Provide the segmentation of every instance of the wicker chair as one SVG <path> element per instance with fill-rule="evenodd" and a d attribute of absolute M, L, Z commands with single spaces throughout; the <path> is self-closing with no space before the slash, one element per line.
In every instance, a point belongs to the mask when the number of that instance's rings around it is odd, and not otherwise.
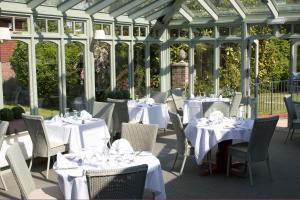
<path fill-rule="evenodd" d="M 100 102 L 95 101 L 93 105 L 93 109 L 92 116 L 96 118 L 100 118 L 104 119 L 108 128 L 110 133 L 114 132 L 113 131 L 113 122 L 112 117 L 115 104 L 114 103 Z"/>
<path fill-rule="evenodd" d="M 0 124 L 0 150 L 1 148 L 6 134 L 9 124 L 9 122 L 5 121 L 1 121 Z M 0 170 L 0 176 L 4 189 L 7 190 L 7 187 L 3 178 L 2 175 L 1 168 Z"/>
<path fill-rule="evenodd" d="M 19 145 L 17 142 L 10 147 L 9 148 L 6 153 L 6 158 L 11 168 L 11 170 L 17 183 L 20 190 L 22 199 L 64 199 L 64 197 L 58 186 L 54 186 L 42 188 L 36 188 L 36 186 L 31 175 L 24 158 Z"/>
<path fill-rule="evenodd" d="M 115 104 L 112 119 L 113 117 L 113 132 L 112 137 L 116 137 L 116 134 L 121 132 L 122 124 L 124 121 L 125 123 L 129 122 L 129 118 L 127 102 L 129 100 L 121 99 L 113 99 L 109 98 L 108 97 L 107 102 L 113 103 Z"/>
<path fill-rule="evenodd" d="M 171 95 L 177 112 L 180 116 L 183 116 L 183 107 L 185 98 L 182 93 L 183 93 L 182 90 L 178 88 L 179 89 L 172 89 L 171 91 Z"/>
<path fill-rule="evenodd" d="M 242 97 L 242 93 L 240 92 L 235 92 L 235 94 L 230 105 L 229 112 L 229 116 L 232 117 L 236 117 L 238 116 L 239 106 L 241 102 Z"/>
<path fill-rule="evenodd" d="M 47 169 L 46 176 L 48 180 L 49 169 L 50 163 L 50 157 L 55 155 L 59 152 L 64 152 L 68 150 L 68 145 L 67 145 L 60 143 L 54 143 L 50 141 L 49 141 L 46 129 L 44 125 L 44 122 L 43 117 L 39 116 L 30 115 L 26 114 L 22 114 L 23 119 L 29 133 L 33 146 L 33 151 L 30 163 L 29 169 L 31 169 L 32 164 L 35 157 L 47 157 Z"/>
<path fill-rule="evenodd" d="M 151 91 L 151 93 L 150 97 L 154 99 L 155 103 L 161 103 L 161 104 L 165 103 L 166 100 L 168 96 L 168 92 L 167 92 Z"/>
<path fill-rule="evenodd" d="M 215 101 L 217 102 L 204 102 L 202 103 L 203 111 L 203 115 L 204 117 L 208 117 L 210 113 L 214 112 L 215 111 L 219 111 L 223 113 L 224 117 L 228 117 L 229 115 L 229 103 L 220 101 Z"/>
<path fill-rule="evenodd" d="M 295 110 L 294 103 L 293 103 L 291 95 L 288 95 L 284 97 L 284 100 L 285 104 L 288 114 L 288 126 L 289 130 L 287 136 L 285 140 L 285 144 L 286 143 L 290 134 L 291 129 L 292 130 L 290 138 L 292 141 L 292 139 L 295 129 L 300 129 L 300 119 L 297 119 L 296 111 Z"/>
<path fill-rule="evenodd" d="M 146 151 L 153 152 L 153 150 L 156 140 L 158 129 L 159 128 L 155 125 L 139 124 L 123 123 L 122 125 L 121 138 L 128 140 L 135 151 Z"/>
<path fill-rule="evenodd" d="M 257 162 L 266 161 L 266 162 L 271 180 L 272 177 L 269 160 L 269 153 L 268 151 L 270 142 L 277 124 L 279 117 L 275 116 L 276 117 L 267 118 L 255 119 L 250 139 L 248 143 L 240 143 L 232 145 L 228 147 L 227 171 L 227 176 L 229 176 L 229 172 L 231 164 L 232 157 L 237 157 L 245 160 L 247 164 L 246 167 L 248 167 L 249 174 L 250 180 L 250 184 L 253 185 L 252 169 L 252 163 Z"/>
<path fill-rule="evenodd" d="M 89 196 L 90 199 L 142 199 L 144 191 L 146 175 L 147 174 L 148 166 L 146 164 L 122 169 L 106 170 L 86 170 L 86 176 L 88 188 Z"/>
<path fill-rule="evenodd" d="M 170 120 L 171 120 L 174 131 L 175 129 L 177 146 L 177 151 L 174 162 L 172 166 L 172 171 L 174 168 L 179 155 L 180 156 L 183 157 L 183 161 L 181 167 L 179 175 L 182 175 L 186 161 L 187 157 L 193 155 L 193 148 L 185 136 L 184 132 L 184 128 L 180 118 L 179 114 L 169 111 Z M 212 166 L 210 161 L 209 164 L 209 172 L 212 173 Z M 211 153 L 210 151 L 208 154 L 209 159 L 210 159 Z"/>

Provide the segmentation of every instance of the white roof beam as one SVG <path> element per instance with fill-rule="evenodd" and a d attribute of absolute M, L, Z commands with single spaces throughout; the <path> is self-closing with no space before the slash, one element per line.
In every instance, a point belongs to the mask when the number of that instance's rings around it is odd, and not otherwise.
<path fill-rule="evenodd" d="M 132 9 L 137 6 L 143 3 L 145 1 L 143 0 L 135 0 L 131 2 L 112 12 L 109 14 L 115 18 L 123 14 L 131 9 Z"/>
<path fill-rule="evenodd" d="M 170 9 L 163 18 L 162 22 L 165 24 L 169 24 L 167 23 L 171 20 L 172 16 L 176 13 L 174 12 L 178 12 L 179 8 L 180 10 L 181 4 L 185 1 L 183 0 L 176 0 L 173 4 Z"/>
<path fill-rule="evenodd" d="M 142 16 L 147 13 L 152 11 L 156 8 L 165 4 L 167 4 L 173 0 L 159 0 L 161 1 L 156 1 L 145 7 L 141 9 L 136 12 L 129 15 L 129 18 L 134 19 L 138 18 L 138 17 Z"/>
<path fill-rule="evenodd" d="M 180 7 L 179 12 L 188 22 L 190 22 L 194 19 L 182 8 L 181 9 Z"/>
<path fill-rule="evenodd" d="M 32 0 L 28 2 L 27 1 L 27 6 L 31 8 L 31 9 L 35 9 L 36 8 L 40 5 L 46 1 L 47 0 Z"/>
<path fill-rule="evenodd" d="M 153 20 L 158 18 L 166 14 L 170 9 L 170 7 L 165 7 L 167 8 L 164 8 L 146 17 L 146 20 L 150 21 L 154 21 Z"/>
<path fill-rule="evenodd" d="M 81 0 L 65 0 L 67 1 L 60 3 L 62 4 L 59 4 L 57 8 L 62 12 L 64 12 L 70 9 L 81 2 L 83 1 Z"/>
<path fill-rule="evenodd" d="M 275 6 L 271 0 L 263 0 L 263 2 L 265 2 L 272 14 L 274 18 L 278 18 L 279 14 Z"/>
<path fill-rule="evenodd" d="M 241 17 L 243 19 L 247 18 L 246 17 L 246 15 L 242 8 L 241 8 L 235 0 L 230 0 L 230 2 L 236 11 Z"/>
<path fill-rule="evenodd" d="M 92 15 L 98 12 L 107 7 L 116 1 L 117 0 L 105 0 L 100 2 L 99 2 L 93 5 L 86 9 L 86 12 L 90 15 Z"/>
<path fill-rule="evenodd" d="M 218 20 L 218 16 L 210 6 L 203 0 L 198 0 L 198 1 L 202 6 L 210 15 L 216 22 Z"/>

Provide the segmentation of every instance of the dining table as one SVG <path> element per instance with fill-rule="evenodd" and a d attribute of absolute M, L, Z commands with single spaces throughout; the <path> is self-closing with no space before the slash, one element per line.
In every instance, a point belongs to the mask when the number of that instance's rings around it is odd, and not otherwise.
<path fill-rule="evenodd" d="M 77 152 L 83 149 L 91 148 L 99 146 L 107 145 L 110 139 L 110 134 L 106 124 L 104 120 L 99 118 L 80 118 L 71 116 L 69 117 L 57 117 L 50 120 L 45 120 L 44 122 L 48 137 L 50 141 L 54 143 L 65 144 L 69 144 L 69 152 Z"/>
<path fill-rule="evenodd" d="M 227 157 L 226 152 L 228 144 L 232 142 L 245 142 L 249 141 L 251 134 L 254 120 L 250 119 L 245 119 L 233 117 L 231 118 L 224 117 L 223 119 L 211 120 L 208 118 L 195 118 L 189 122 L 184 131 L 186 137 L 194 148 L 195 159 L 198 165 L 201 165 L 204 159 L 206 154 L 213 148 L 217 145 L 219 146 L 219 152 L 224 156 L 217 156 L 217 167 L 224 170 Z"/>
<path fill-rule="evenodd" d="M 226 102 L 230 103 L 230 99 L 228 98 L 216 97 L 196 97 L 188 99 L 187 98 L 184 102 L 183 109 L 183 124 L 187 124 L 191 120 L 194 118 L 199 118 L 203 117 L 203 102 L 217 102 L 219 101 Z"/>
<path fill-rule="evenodd" d="M 68 164 L 63 165 L 62 158 L 58 159 L 53 168 L 58 176 L 58 180 L 59 186 L 64 195 L 65 199 L 89 199 L 87 183 L 85 173 L 86 170 L 104 170 L 124 168 L 135 166 L 143 164 L 147 164 L 148 168 L 144 188 L 148 190 L 154 194 L 154 198 L 160 200 L 166 199 L 165 187 L 160 162 L 151 152 L 142 151 L 134 152 L 130 154 L 121 154 L 115 153 L 103 154 L 103 152 L 95 150 L 88 150 L 75 153 L 65 154 L 61 156 L 68 160 Z"/>
<path fill-rule="evenodd" d="M 158 103 L 150 102 L 152 103 L 146 102 L 138 102 L 134 100 L 130 100 L 127 105 L 128 105 L 129 122 L 132 123 L 138 123 L 140 122 L 144 124 L 156 124 L 159 128 L 166 129 L 169 121 L 168 109 L 166 104 Z"/>

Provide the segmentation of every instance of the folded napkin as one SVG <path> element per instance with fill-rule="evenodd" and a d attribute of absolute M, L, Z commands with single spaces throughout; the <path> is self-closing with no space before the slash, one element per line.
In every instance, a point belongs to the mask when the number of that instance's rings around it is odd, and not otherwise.
<path fill-rule="evenodd" d="M 213 122 L 216 121 L 222 121 L 224 117 L 223 113 L 219 111 L 212 111 L 214 112 L 210 113 L 208 119 Z"/>
<path fill-rule="evenodd" d="M 57 163 L 56 165 L 58 169 L 63 169 L 76 168 L 78 167 L 77 163 L 73 162 L 69 160 L 65 157 L 59 152 L 57 155 Z"/>
<path fill-rule="evenodd" d="M 113 154 L 126 154 L 133 153 L 134 151 L 130 143 L 125 139 L 121 138 L 122 139 L 119 139 L 113 142 L 110 149 L 110 153 Z"/>
<path fill-rule="evenodd" d="M 196 121 L 196 126 L 207 126 L 208 125 L 208 121 L 204 118 L 199 119 L 201 120 Z"/>
<path fill-rule="evenodd" d="M 83 119 L 88 119 L 92 118 L 92 115 L 85 110 L 82 110 L 80 113 L 80 118 Z"/>
<path fill-rule="evenodd" d="M 54 115 L 56 116 L 52 117 L 51 121 L 54 122 L 61 122 L 62 120 L 62 118 L 58 115 Z"/>
<path fill-rule="evenodd" d="M 151 104 L 155 103 L 154 99 L 152 98 L 147 98 L 145 101 L 146 104 Z"/>
<path fill-rule="evenodd" d="M 133 107 L 137 104 L 135 100 L 129 100 L 127 103 L 128 107 Z"/>

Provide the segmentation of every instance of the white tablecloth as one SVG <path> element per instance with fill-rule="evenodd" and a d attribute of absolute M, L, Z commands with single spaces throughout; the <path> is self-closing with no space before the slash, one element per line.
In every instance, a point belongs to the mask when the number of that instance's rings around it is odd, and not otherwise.
<path fill-rule="evenodd" d="M 149 152 L 139 152 L 132 162 L 126 161 L 121 161 L 116 158 L 120 158 L 120 155 L 110 156 L 108 162 L 105 157 L 102 156 L 103 160 L 99 161 L 96 157 L 93 158 L 97 160 L 91 161 L 92 165 L 90 164 L 85 164 L 75 169 L 57 169 L 57 163 L 54 164 L 54 169 L 58 176 L 58 180 L 61 191 L 64 193 L 65 199 L 89 199 L 88 190 L 86 180 L 86 178 L 84 174 L 84 170 L 91 169 L 112 169 L 123 168 L 137 165 L 146 164 L 148 165 L 148 169 L 145 184 L 145 189 L 148 189 L 155 194 L 155 199 L 166 199 L 165 189 L 160 162 L 158 159 Z"/>
<path fill-rule="evenodd" d="M 135 101 L 128 101 L 128 106 L 129 122 L 134 123 L 142 122 L 144 124 L 154 124 L 158 125 L 159 128 L 166 128 L 169 121 L 169 118 L 167 106 L 164 104 L 152 103 L 154 104 L 139 103 L 135 103 Z"/>
<path fill-rule="evenodd" d="M 203 110 L 202 103 L 205 102 L 213 102 L 220 101 L 229 102 L 229 99 L 227 98 L 215 98 L 208 97 L 204 98 L 197 98 L 189 99 L 184 101 L 183 110 L 183 123 L 185 124 L 187 123 L 194 118 L 199 118 L 203 117 Z"/>
<path fill-rule="evenodd" d="M 195 157 L 197 164 L 201 164 L 204 157 L 214 146 L 223 141 L 232 139 L 236 140 L 249 141 L 253 125 L 253 120 L 249 119 L 245 120 L 239 120 L 231 118 L 226 118 L 219 124 L 214 124 L 209 122 L 207 118 L 202 118 L 198 119 L 193 119 L 187 126 L 184 131 L 187 138 L 191 143 L 191 144 L 195 149 Z"/>
<path fill-rule="evenodd" d="M 103 119 L 89 119 L 84 120 L 84 125 L 82 120 L 76 120 L 69 118 L 68 120 L 54 121 L 49 120 L 45 120 L 45 125 L 49 139 L 52 142 L 67 144 L 69 144 L 69 152 L 75 152 L 80 151 L 84 148 L 88 148 L 95 147 L 101 145 L 106 145 L 110 138 L 110 134 L 105 122 Z"/>

